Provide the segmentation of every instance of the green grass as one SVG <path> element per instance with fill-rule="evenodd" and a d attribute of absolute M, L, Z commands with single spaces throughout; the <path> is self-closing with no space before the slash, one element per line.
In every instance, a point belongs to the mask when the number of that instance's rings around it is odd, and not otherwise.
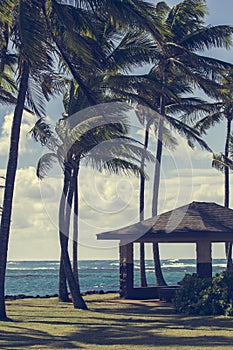
<path fill-rule="evenodd" d="M 13 321 L 9 322 L 0 322 L 0 349 L 50 349 L 78 349 L 125 350 L 168 349 L 191 350 L 232 349 L 233 339 L 233 318 L 221 317 L 189 317 L 175 314 L 171 306 L 156 306 L 150 303 L 143 305 L 124 304 L 117 302 L 117 296 L 108 294 L 99 296 L 95 295 L 85 297 L 88 303 L 89 311 L 74 310 L 71 303 L 61 304 L 55 299 L 26 299 L 7 302 L 8 317 Z M 115 299 L 116 303 L 109 300 Z"/>

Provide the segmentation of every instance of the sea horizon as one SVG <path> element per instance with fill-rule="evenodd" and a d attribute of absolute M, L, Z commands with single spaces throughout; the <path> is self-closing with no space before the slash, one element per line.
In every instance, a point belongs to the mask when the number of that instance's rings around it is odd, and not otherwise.
<path fill-rule="evenodd" d="M 25 295 L 38 296 L 52 295 L 57 294 L 58 290 L 59 266 L 59 260 L 10 260 L 7 265 L 6 278 L 6 295 L 17 295 L 21 294 Z M 119 259 L 105 259 L 99 260 L 79 260 L 79 271 L 81 292 L 93 291 L 99 292 L 101 291 L 119 291 Z M 172 259 L 161 259 L 161 264 L 164 277 L 167 283 L 171 285 L 177 285 L 187 273 L 191 274 L 196 272 L 196 259 Z M 153 260 L 147 258 L 146 263 L 146 268 L 148 283 L 149 287 L 155 285 L 155 280 Z M 213 259 L 213 275 L 224 270 L 226 266 L 226 259 Z M 134 283 L 135 287 L 139 287 L 140 275 L 139 277 L 140 267 L 139 260 L 135 258 L 134 267 Z"/>

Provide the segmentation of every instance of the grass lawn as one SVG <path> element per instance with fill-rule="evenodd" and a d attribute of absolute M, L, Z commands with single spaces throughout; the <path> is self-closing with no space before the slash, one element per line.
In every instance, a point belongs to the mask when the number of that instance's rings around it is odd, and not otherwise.
<path fill-rule="evenodd" d="M 165 305 L 160 306 L 149 302 L 142 304 L 135 304 L 119 303 L 117 295 L 108 294 L 106 295 L 94 295 L 85 297 L 88 303 L 89 311 L 74 310 L 71 303 L 62 304 L 55 299 L 26 299 L 7 302 L 8 316 L 13 320 L 9 322 L 0 322 L 0 349 L 50 349 L 90 349 L 117 350 L 175 349 L 180 350 L 229 349 L 233 349 L 233 319 L 228 317 L 188 317 L 175 314 L 171 306 Z"/>

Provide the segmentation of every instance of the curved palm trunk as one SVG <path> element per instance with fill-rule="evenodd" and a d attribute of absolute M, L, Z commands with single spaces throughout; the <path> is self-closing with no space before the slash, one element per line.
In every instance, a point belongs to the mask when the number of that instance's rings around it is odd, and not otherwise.
<path fill-rule="evenodd" d="M 78 260 L 78 211 L 79 207 L 78 196 L 78 183 L 79 167 L 79 163 L 77 169 L 75 169 L 74 174 L 74 208 L 73 227 L 73 271 L 75 280 L 77 284 L 78 290 L 78 292 L 82 298 L 81 293 L 79 279 Z"/>
<path fill-rule="evenodd" d="M 225 193 L 224 206 L 228 208 L 229 208 L 229 204 L 230 186 L 230 180 L 229 167 L 226 166 L 224 170 Z M 229 270 L 233 270 L 232 253 L 232 242 L 226 242 L 225 246 L 225 250 L 227 263 L 226 269 Z M 229 148 L 231 129 L 231 119 L 229 116 L 227 119 L 227 132 L 225 146 L 225 152 L 224 154 L 227 159 L 229 155 Z"/>
<path fill-rule="evenodd" d="M 73 193 L 73 188 L 71 178 L 67 178 L 67 174 L 69 174 L 69 169 L 65 169 L 64 183 L 62 196 L 60 201 L 59 216 L 59 233 L 61 252 L 65 273 L 71 294 L 74 308 L 79 308 L 84 310 L 88 309 L 83 299 L 78 291 L 78 287 L 74 277 L 68 251 L 69 229 L 70 218 L 71 208 Z M 64 194 L 67 184 L 68 180 L 70 184 L 69 192 L 67 198 L 67 202 Z"/>
<path fill-rule="evenodd" d="M 145 247 L 144 243 L 140 243 L 140 281 L 141 287 L 147 287 L 146 271 L 145 264 Z M 145 200 L 145 178 L 142 173 L 140 176 L 140 201 L 139 205 L 140 211 L 140 222 L 144 220 Z M 145 131 L 144 146 L 145 150 L 146 149 L 148 148 L 149 136 L 149 129 L 148 124 L 150 123 L 147 123 Z M 144 173 L 145 164 L 145 160 L 143 157 L 141 164 L 141 168 Z"/>
<path fill-rule="evenodd" d="M 67 282 L 65 273 L 64 266 L 62 258 L 62 254 L 60 257 L 59 278 L 59 300 L 62 302 L 70 302 L 69 295 L 67 287 Z"/>
<path fill-rule="evenodd" d="M 78 275 L 78 205 L 79 207 L 78 198 L 78 177 L 79 169 L 75 169 L 74 176 L 74 207 L 73 226 L 73 273 L 80 292 L 79 278 Z"/>
<path fill-rule="evenodd" d="M 73 275 L 75 280 L 76 286 L 76 290 L 77 298 L 79 301 L 79 308 L 83 309 L 87 309 L 86 303 L 85 302 L 81 294 L 79 281 L 78 270 L 78 217 L 78 181 L 79 167 L 79 163 L 77 167 L 73 170 L 72 179 L 72 190 L 74 198 L 74 204 L 73 202 L 74 207 L 73 216 Z"/>
<path fill-rule="evenodd" d="M 15 108 L 13 120 L 12 124 L 10 146 L 9 156 L 6 175 L 4 197 L 3 204 L 3 208 L 1 220 L 0 235 L 0 279 L 0 320 L 6 320 L 7 318 L 5 306 L 5 278 L 7 258 L 8 246 L 9 239 L 12 208 L 14 189 L 18 158 L 18 151 L 20 135 L 20 130 L 26 94 L 28 86 L 29 72 L 29 66 L 27 62 L 23 62 L 22 66 L 22 70 L 19 89 L 16 107 Z"/>
<path fill-rule="evenodd" d="M 152 212 L 152 216 L 157 216 L 158 200 L 159 190 L 160 178 L 161 160 L 162 156 L 163 140 L 163 118 L 165 114 L 165 102 L 163 97 L 161 97 L 161 103 L 160 112 L 162 117 L 159 118 L 158 129 L 158 137 L 156 157 L 155 169 L 153 189 Z M 158 243 L 153 243 L 153 254 L 155 273 L 156 281 L 156 285 L 160 286 L 167 285 L 163 276 L 161 266 L 160 260 L 159 247 Z"/>
<path fill-rule="evenodd" d="M 68 290 L 67 287 L 67 283 L 64 266 L 62 256 L 62 252 L 60 258 L 59 278 L 59 300 L 63 302 L 68 302 L 69 300 Z M 69 186 L 69 181 L 68 177 L 70 177 L 70 171 L 66 170 L 64 182 L 63 193 L 62 197 L 60 200 L 60 206 L 59 210 L 63 213 L 65 213 L 65 204 L 68 192 Z"/>

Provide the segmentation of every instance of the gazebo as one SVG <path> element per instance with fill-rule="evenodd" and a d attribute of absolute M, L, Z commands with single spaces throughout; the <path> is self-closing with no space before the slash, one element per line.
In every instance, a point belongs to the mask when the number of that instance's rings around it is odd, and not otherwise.
<path fill-rule="evenodd" d="M 196 243 L 196 272 L 200 278 L 208 277 L 212 277 L 212 243 L 217 242 L 233 242 L 233 210 L 226 208 L 215 203 L 205 202 L 193 202 L 191 203 L 138 223 L 113 231 L 97 234 L 97 240 L 120 240 L 120 296 L 126 298 L 133 298 L 137 299 L 158 297 L 162 288 L 165 292 L 165 288 L 155 287 L 134 288 L 134 264 L 133 251 L 134 243 L 152 243 L 156 242 L 161 243 Z"/>

